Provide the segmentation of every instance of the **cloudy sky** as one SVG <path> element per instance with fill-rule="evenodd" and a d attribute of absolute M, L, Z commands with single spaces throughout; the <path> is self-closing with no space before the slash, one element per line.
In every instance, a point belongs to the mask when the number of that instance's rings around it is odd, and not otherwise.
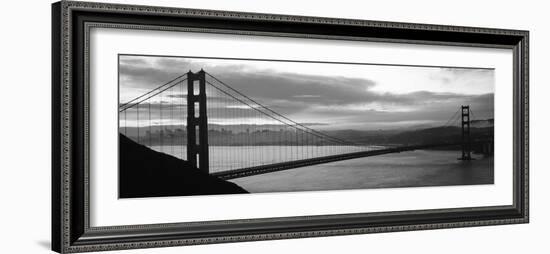
<path fill-rule="evenodd" d="M 389 129 L 425 125 L 435 126 L 444 124 L 463 105 L 470 105 L 478 118 L 492 118 L 494 99 L 494 70 L 486 69 L 451 68 L 429 67 L 323 63 L 193 58 L 185 57 L 161 57 L 120 55 L 119 62 L 120 103 L 124 103 L 190 70 L 194 72 L 202 69 L 262 104 L 298 122 L 318 125 L 319 129 L 355 129 L 360 130 Z M 209 104 L 209 110 L 218 107 L 215 115 L 209 113 L 209 123 L 229 124 L 250 123 L 273 124 L 267 120 L 262 121 L 250 119 L 252 115 L 242 111 L 255 110 L 226 102 Z M 156 97 L 146 101 L 155 109 L 160 103 L 177 105 L 185 95 L 185 90 L 176 87 L 161 97 Z M 175 113 L 168 117 L 165 112 L 161 120 L 158 112 L 153 110 L 152 117 L 154 124 L 182 124 L 182 116 Z M 141 112 L 141 122 L 136 121 L 134 116 L 134 124 L 146 125 L 150 122 L 144 122 L 144 117 Z M 224 108 L 228 112 L 238 109 L 242 112 L 224 114 L 220 113 Z"/>

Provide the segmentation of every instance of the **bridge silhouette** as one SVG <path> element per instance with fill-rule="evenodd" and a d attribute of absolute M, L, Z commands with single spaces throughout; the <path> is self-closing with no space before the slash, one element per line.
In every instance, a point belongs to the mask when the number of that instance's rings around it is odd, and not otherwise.
<path fill-rule="evenodd" d="M 424 149 L 450 147 L 460 147 L 460 160 L 468 161 L 472 159 L 473 150 L 492 154 L 493 147 L 492 134 L 472 137 L 471 132 L 471 123 L 476 120 L 475 115 L 469 105 L 461 105 L 441 128 L 457 129 L 460 133 L 460 140 L 435 140 L 429 143 L 401 144 L 365 144 L 315 129 L 312 124 L 297 122 L 274 109 L 274 105 L 267 106 L 248 96 L 210 73 L 201 70 L 195 73 L 190 71 L 119 105 L 119 131 L 140 144 L 155 150 L 172 155 L 189 162 L 200 170 L 223 179 L 230 179 L 350 159 Z"/>

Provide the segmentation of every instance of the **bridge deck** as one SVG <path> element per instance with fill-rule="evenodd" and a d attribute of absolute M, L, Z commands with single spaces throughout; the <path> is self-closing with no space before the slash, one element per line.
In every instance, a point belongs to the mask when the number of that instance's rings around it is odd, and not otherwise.
<path fill-rule="evenodd" d="M 314 165 L 358 158 L 394 153 L 430 148 L 456 146 L 461 145 L 461 143 L 446 143 L 444 144 L 438 144 L 418 145 L 397 147 L 375 150 L 366 151 L 343 154 L 335 155 L 299 160 L 285 162 L 258 166 L 226 171 L 212 173 L 212 175 L 225 180 L 273 172 Z"/>

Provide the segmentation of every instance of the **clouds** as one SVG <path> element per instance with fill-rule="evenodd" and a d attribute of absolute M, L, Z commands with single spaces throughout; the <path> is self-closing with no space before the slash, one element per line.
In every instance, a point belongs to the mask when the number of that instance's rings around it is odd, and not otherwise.
<path fill-rule="evenodd" d="M 447 121 L 461 105 L 470 105 L 482 117 L 492 117 L 494 100 L 494 71 L 485 69 L 423 68 L 413 67 L 371 66 L 331 66 L 333 73 L 326 73 L 328 64 L 292 63 L 294 72 L 289 70 L 290 63 L 280 62 L 160 57 L 121 56 L 119 65 L 121 101 L 134 97 L 190 70 L 195 71 L 203 69 L 220 80 L 264 105 L 297 121 L 324 124 L 322 128 L 332 129 L 343 128 L 365 129 L 399 127 L 421 123 L 431 123 L 436 124 Z M 216 106 L 225 108 L 230 115 L 247 115 L 247 111 L 254 111 L 254 109 L 239 108 L 230 103 L 212 103 L 208 105 L 214 110 Z M 223 94 L 209 91 L 209 101 L 223 101 Z M 357 68 L 356 75 L 337 75 L 344 72 L 337 68 Z M 410 92 L 395 92 L 395 83 L 397 79 Z M 184 97 L 184 93 L 170 95 L 172 99 Z M 213 78 L 207 78 L 208 82 L 221 87 Z M 472 86 L 479 88 L 467 90 L 463 89 Z M 228 118 L 219 113 L 217 118 Z M 400 80 L 394 77 L 404 75 Z"/>
<path fill-rule="evenodd" d="M 325 77 L 287 73 L 265 72 L 255 72 L 253 73 L 225 73 L 214 75 L 224 82 L 230 84 L 234 88 L 241 91 L 245 91 L 246 95 L 267 101 L 272 101 L 276 102 L 292 100 L 294 102 L 339 105 L 368 100 L 373 94 L 368 92 L 369 87 L 375 86 L 373 81 L 366 79 L 360 79 L 341 77 Z"/>
<path fill-rule="evenodd" d="M 121 88 L 138 88 L 151 89 L 187 72 L 188 70 L 176 68 L 179 66 L 181 67 L 190 65 L 184 61 L 178 61 L 178 65 L 173 65 L 169 63 L 165 63 L 154 61 L 153 59 L 136 57 L 121 56 L 119 62 L 119 76 Z"/>
<path fill-rule="evenodd" d="M 455 87 L 463 89 L 463 92 L 469 94 L 486 93 L 494 90 L 494 70 L 490 69 L 478 69 L 456 68 L 438 68 L 438 70 L 430 74 L 429 78 L 434 81 L 440 83 L 442 87 L 447 87 L 449 90 Z"/>

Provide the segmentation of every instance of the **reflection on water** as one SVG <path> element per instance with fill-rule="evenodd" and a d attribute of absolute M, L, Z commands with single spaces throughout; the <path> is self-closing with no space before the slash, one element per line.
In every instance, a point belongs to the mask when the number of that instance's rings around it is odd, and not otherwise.
<path fill-rule="evenodd" d="M 361 158 L 318 165 L 230 180 L 253 193 L 319 190 L 331 190 L 377 188 L 411 187 L 483 184 L 493 184 L 494 179 L 493 162 L 493 157 L 485 158 L 479 155 L 473 155 L 477 160 L 469 161 L 461 161 L 456 158 L 460 156 L 458 151 L 436 151 L 421 150 Z"/>

